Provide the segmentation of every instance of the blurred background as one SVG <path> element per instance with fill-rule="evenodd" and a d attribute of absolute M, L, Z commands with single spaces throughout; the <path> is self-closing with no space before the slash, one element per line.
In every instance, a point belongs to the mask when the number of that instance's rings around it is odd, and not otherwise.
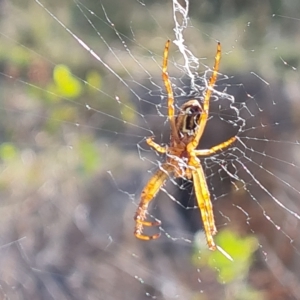
<path fill-rule="evenodd" d="M 162 222 L 160 239 L 147 242 L 138 240 L 133 236 L 134 223 L 133 219 L 142 188 L 164 159 L 146 146 L 145 137 L 154 136 L 157 143 L 168 143 L 169 137 L 166 109 L 166 96 L 161 77 L 162 52 L 167 39 L 175 40 L 172 1 L 92 0 L 75 1 L 1 0 L 0 6 L 0 228 L 0 299 L 7 299 L 240 299 L 300 299 L 299 175 L 299 91 L 300 2 L 296 0 L 238 1 L 191 1 L 188 27 L 183 33 L 186 45 L 199 60 L 198 78 L 201 84 L 213 66 L 217 39 L 222 43 L 222 60 L 216 90 L 235 96 L 235 103 L 226 108 L 220 100 L 228 104 L 228 98 L 216 97 L 211 105 L 211 118 L 199 148 L 211 147 L 238 133 L 239 140 L 234 147 L 211 159 L 203 159 L 203 164 L 212 198 L 218 234 L 214 240 L 233 258 L 232 262 L 218 251 L 208 251 L 191 182 L 171 179 L 155 199 L 148 213 Z M 178 106 L 186 100 L 191 88 L 184 72 L 182 55 L 173 43 L 170 50 L 169 70 Z"/>

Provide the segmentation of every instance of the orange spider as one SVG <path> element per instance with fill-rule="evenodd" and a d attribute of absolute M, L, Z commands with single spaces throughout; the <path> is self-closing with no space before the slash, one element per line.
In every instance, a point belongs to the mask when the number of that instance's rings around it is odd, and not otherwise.
<path fill-rule="evenodd" d="M 176 116 L 174 112 L 174 98 L 170 80 L 167 72 L 168 56 L 170 41 L 168 40 L 165 45 L 163 56 L 162 75 L 163 80 L 168 96 L 168 117 L 171 129 L 170 140 L 170 145 L 163 147 L 156 143 L 150 138 L 146 139 L 147 144 L 156 150 L 157 152 L 166 154 L 166 160 L 150 179 L 144 188 L 141 194 L 141 199 L 134 218 L 136 222 L 134 234 L 139 239 L 146 240 L 157 239 L 160 235 L 160 233 L 150 236 L 144 235 L 143 230 L 144 226 L 157 226 L 162 225 L 160 221 L 151 222 L 146 220 L 148 205 L 155 196 L 169 176 L 181 177 L 189 180 L 193 179 L 193 184 L 198 205 L 200 209 L 207 242 L 208 246 L 210 250 L 215 250 L 216 246 L 212 237 L 218 232 L 215 225 L 213 210 L 209 192 L 204 172 L 198 156 L 205 156 L 213 154 L 231 145 L 236 140 L 236 136 L 209 149 L 198 150 L 197 147 L 205 129 L 209 115 L 210 98 L 217 78 L 221 54 L 221 46 L 218 42 L 213 71 L 208 84 L 204 93 L 204 98 L 202 106 L 197 100 L 189 100 L 181 106 Z"/>

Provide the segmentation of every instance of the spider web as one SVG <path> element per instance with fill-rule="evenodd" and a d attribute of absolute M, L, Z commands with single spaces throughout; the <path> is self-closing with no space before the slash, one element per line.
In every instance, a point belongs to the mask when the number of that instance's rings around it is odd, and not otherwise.
<path fill-rule="evenodd" d="M 124 1 L 115 3 L 107 1 L 53 1 L 29 0 L 21 3 L 2 1 L 1 40 L 1 147 L 1 268 L 0 294 L 3 299 L 173 299 L 299 299 L 299 200 L 298 93 L 298 62 L 300 6 L 297 1 L 257 4 L 237 4 L 233 0 L 220 5 L 207 0 L 197 4 L 186 1 Z M 223 251 L 212 252 L 207 249 L 198 208 L 194 201 L 192 181 L 170 178 L 153 201 L 149 211 L 149 219 L 163 221 L 153 232 L 161 231 L 160 240 L 145 242 L 137 240 L 133 235 L 133 218 L 143 186 L 166 159 L 147 146 L 144 139 L 152 135 L 157 143 L 168 144 L 170 131 L 167 116 L 166 95 L 161 76 L 162 54 L 166 39 L 171 40 L 168 71 L 174 92 L 176 110 L 189 99 L 202 100 L 213 67 L 217 41 L 222 44 L 222 56 L 218 79 L 210 104 L 210 117 L 198 148 L 207 149 L 237 135 L 237 141 L 232 147 L 201 160 L 211 195 L 218 232 L 215 241 Z"/>

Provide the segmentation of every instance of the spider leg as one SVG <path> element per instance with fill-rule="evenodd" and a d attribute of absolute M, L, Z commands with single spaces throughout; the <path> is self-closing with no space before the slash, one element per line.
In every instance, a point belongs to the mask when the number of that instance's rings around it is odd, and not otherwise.
<path fill-rule="evenodd" d="M 157 152 L 162 153 L 166 153 L 167 149 L 166 151 L 166 147 L 163 147 L 153 141 L 152 138 L 147 138 L 146 140 L 147 144 L 156 150 Z"/>
<path fill-rule="evenodd" d="M 197 201 L 200 210 L 207 242 L 208 246 L 210 250 L 216 250 L 216 246 L 213 239 L 213 235 L 215 235 L 217 231 L 215 224 L 212 204 L 210 198 L 210 196 L 205 177 L 202 166 L 196 157 L 191 159 L 190 165 L 192 171 L 194 187 Z"/>
<path fill-rule="evenodd" d="M 151 226 L 158 226 L 162 223 L 159 221 L 153 222 L 145 221 L 148 207 L 150 203 L 156 195 L 157 193 L 168 177 L 170 172 L 172 172 L 173 168 L 172 165 L 165 163 L 156 172 L 150 179 L 144 188 L 141 194 L 141 199 L 139 204 L 134 218 L 136 222 L 134 233 L 135 236 L 140 239 L 145 240 L 157 239 L 160 235 L 160 233 L 151 236 L 147 236 L 143 234 L 143 227 L 146 226 L 150 227 Z"/>
<path fill-rule="evenodd" d="M 189 152 L 193 150 L 198 146 L 200 138 L 202 137 L 208 119 L 209 113 L 209 109 L 210 99 L 213 89 L 214 86 L 216 82 L 218 73 L 221 56 L 221 45 L 219 41 L 217 45 L 217 50 L 215 58 L 215 64 L 214 62 L 213 72 L 209 80 L 209 82 L 205 92 L 202 109 L 202 112 L 199 119 L 198 124 L 199 126 L 197 130 L 195 138 L 187 145 L 187 151 Z"/>
<path fill-rule="evenodd" d="M 168 62 L 168 57 L 170 42 L 170 40 L 168 40 L 165 45 L 165 47 L 163 55 L 162 76 L 163 80 L 168 96 L 168 116 L 172 133 L 171 132 L 171 136 L 173 135 L 176 140 L 179 140 L 179 138 L 177 130 L 175 124 L 175 119 L 174 115 L 175 115 L 174 101 L 174 97 L 171 82 L 169 78 L 167 70 Z"/>
<path fill-rule="evenodd" d="M 222 150 L 230 145 L 236 141 L 236 137 L 232 137 L 226 141 L 219 144 L 209 149 L 204 149 L 194 150 L 193 153 L 197 156 L 204 156 L 213 154 L 217 152 L 218 151 Z"/>

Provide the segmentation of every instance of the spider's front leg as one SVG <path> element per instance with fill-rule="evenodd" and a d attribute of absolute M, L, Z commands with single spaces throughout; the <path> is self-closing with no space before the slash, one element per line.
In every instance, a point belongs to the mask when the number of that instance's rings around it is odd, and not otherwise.
<path fill-rule="evenodd" d="M 215 146 L 214 146 L 209 149 L 198 149 L 193 151 L 196 156 L 202 156 L 211 155 L 228 147 L 236 141 L 237 137 L 235 136 L 233 137 L 232 137 L 226 141 L 223 142 Z"/>
<path fill-rule="evenodd" d="M 157 152 L 162 153 L 166 153 L 167 149 L 166 151 L 166 147 L 161 146 L 155 142 L 154 143 L 153 138 L 147 138 L 146 141 L 148 145 L 156 150 Z"/>
<path fill-rule="evenodd" d="M 157 239 L 160 235 L 160 233 L 151 236 L 147 236 L 143 234 L 143 227 L 146 226 L 150 227 L 153 226 L 158 226 L 162 223 L 159 221 L 153 222 L 145 221 L 148 207 L 150 203 L 156 195 L 161 187 L 164 183 L 172 170 L 172 166 L 165 163 L 160 168 L 150 179 L 144 188 L 141 194 L 141 199 L 137 210 L 134 218 L 136 222 L 134 233 L 136 237 L 140 239 L 145 240 Z"/>

